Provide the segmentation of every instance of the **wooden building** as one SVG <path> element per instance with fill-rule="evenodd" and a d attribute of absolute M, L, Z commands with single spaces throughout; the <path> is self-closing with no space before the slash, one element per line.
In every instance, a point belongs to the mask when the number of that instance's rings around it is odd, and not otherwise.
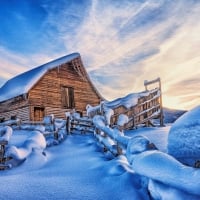
<path fill-rule="evenodd" d="M 79 53 L 73 53 L 35 68 L 19 75 L 7 81 L 0 89 L 0 117 L 6 120 L 11 118 L 11 116 L 15 116 L 23 121 L 41 121 L 45 115 L 54 114 L 55 117 L 61 118 L 65 118 L 65 112 L 70 111 L 74 109 L 81 112 L 85 111 L 87 104 L 96 105 L 103 99 L 92 83 L 84 67 Z"/>

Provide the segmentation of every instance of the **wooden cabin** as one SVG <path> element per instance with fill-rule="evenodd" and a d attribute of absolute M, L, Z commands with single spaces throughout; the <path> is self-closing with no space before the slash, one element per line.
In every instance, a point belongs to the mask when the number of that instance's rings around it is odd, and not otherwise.
<path fill-rule="evenodd" d="M 7 81 L 0 89 L 0 118 L 7 120 L 14 116 L 21 119 L 23 121 L 39 121 L 43 120 L 44 116 L 52 114 L 58 118 L 65 118 L 65 112 L 70 111 L 73 109 L 81 113 L 85 111 L 87 104 L 96 105 L 103 99 L 92 83 L 84 67 L 79 53 L 73 53 L 40 66 L 19 75 Z"/>

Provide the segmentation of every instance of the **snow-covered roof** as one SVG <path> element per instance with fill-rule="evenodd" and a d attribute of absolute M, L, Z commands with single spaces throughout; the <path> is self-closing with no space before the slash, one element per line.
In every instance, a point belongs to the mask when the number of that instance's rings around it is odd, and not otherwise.
<path fill-rule="evenodd" d="M 74 53 L 67 55 L 42 65 L 37 67 L 33 69 L 16 76 L 13 78 L 7 81 L 0 89 L 0 102 L 4 101 L 23 94 L 26 94 L 33 86 L 47 71 L 60 65 L 68 62 L 80 56 L 80 54 L 78 53 Z"/>

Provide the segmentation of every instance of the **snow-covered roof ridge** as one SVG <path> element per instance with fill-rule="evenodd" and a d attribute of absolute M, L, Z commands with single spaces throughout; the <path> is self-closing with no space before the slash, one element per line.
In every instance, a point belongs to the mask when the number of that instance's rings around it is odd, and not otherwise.
<path fill-rule="evenodd" d="M 7 81 L 0 89 L 0 102 L 4 101 L 23 94 L 27 93 L 38 80 L 49 70 L 60 65 L 68 62 L 76 58 L 80 57 L 80 54 L 78 53 L 73 53 L 59 58 L 37 67 L 18 75 Z"/>

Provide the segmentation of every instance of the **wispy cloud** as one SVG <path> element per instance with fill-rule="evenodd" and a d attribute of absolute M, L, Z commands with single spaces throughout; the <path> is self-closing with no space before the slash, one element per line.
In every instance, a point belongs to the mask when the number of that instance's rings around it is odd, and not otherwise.
<path fill-rule="evenodd" d="M 177 81 L 177 74 L 179 80 L 183 80 L 193 75 L 193 73 L 198 73 L 197 63 L 199 62 L 199 38 L 198 36 L 200 25 L 196 20 L 198 18 L 199 4 L 195 1 L 178 1 L 174 2 L 170 1 L 146 1 L 142 3 L 136 3 L 128 1 L 122 6 L 111 4 L 101 4 L 100 1 L 93 1 L 89 14 L 85 19 L 79 28 L 77 33 L 71 41 L 65 36 L 66 47 L 70 49 L 79 49 L 87 66 L 87 68 L 93 80 L 107 98 L 114 98 L 132 91 L 137 91 L 143 89 L 143 80 L 148 79 L 152 79 L 161 76 L 163 83 L 164 99 L 169 95 L 166 91 L 167 86 Z M 165 104 L 169 105 L 166 99 Z M 107 92 L 108 88 L 110 92 Z"/>
<path fill-rule="evenodd" d="M 200 28 L 200 22 L 198 21 L 200 9 L 200 2 L 196 0 L 189 1 L 185 0 L 170 1 L 166 0 L 150 0 L 138 1 L 126 0 L 122 1 L 118 0 L 105 0 L 77 1 L 70 1 L 59 0 L 59 4 L 55 1 L 39 3 L 43 13 L 43 20 L 39 30 L 42 37 L 42 45 L 38 46 L 38 51 L 34 51 L 26 57 L 19 53 L 17 57 L 13 57 L 12 52 L 3 50 L 5 55 L 7 51 L 7 57 L 4 58 L 0 57 L 0 61 L 8 65 L 15 63 L 13 70 L 7 71 L 1 68 L 1 72 L 8 73 L 3 75 L 4 79 L 12 74 L 23 71 L 27 66 L 32 67 L 42 64 L 63 55 L 74 52 L 80 52 L 85 66 L 95 84 L 103 95 L 109 99 L 115 98 L 131 92 L 135 92 L 143 90 L 143 81 L 147 79 L 153 79 L 161 76 L 163 91 L 164 105 L 174 107 L 180 105 L 184 108 L 188 108 L 198 103 L 195 101 L 191 101 L 190 97 L 195 96 L 199 101 L 199 97 L 193 84 L 194 82 L 198 85 L 198 78 L 200 75 L 200 70 L 199 66 L 200 60 L 200 40 L 199 36 Z M 181 89 L 187 81 L 189 88 Z M 191 105 L 182 103 L 188 98 Z"/>

